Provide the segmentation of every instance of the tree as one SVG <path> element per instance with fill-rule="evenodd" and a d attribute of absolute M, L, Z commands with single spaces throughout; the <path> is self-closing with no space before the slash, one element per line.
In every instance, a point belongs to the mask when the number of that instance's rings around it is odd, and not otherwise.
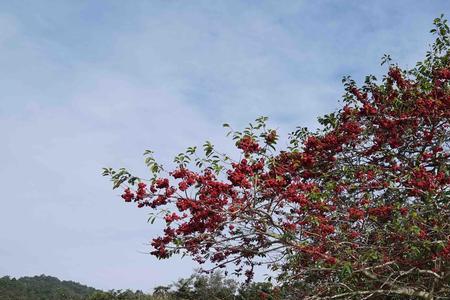
<path fill-rule="evenodd" d="M 173 285 L 174 291 L 169 292 L 174 299 L 199 300 L 207 300 L 211 299 L 218 300 L 235 300 L 235 296 L 237 284 L 234 280 L 225 278 L 221 272 L 216 271 L 206 276 L 198 272 L 195 273 L 188 278 L 179 280 Z"/>
<path fill-rule="evenodd" d="M 98 291 L 92 294 L 88 297 L 87 296 L 86 300 L 142 300 L 165 299 L 170 299 L 168 298 L 158 298 L 156 295 L 156 298 L 150 295 L 145 294 L 141 291 L 138 291 L 140 290 L 134 292 L 128 289 L 126 290 L 111 290 L 107 292 L 103 291 Z"/>
<path fill-rule="evenodd" d="M 42 275 L 39 276 L 15 278 L 5 277 L 0 278 L 0 299 L 22 300 L 26 300 L 30 299 L 37 300 L 43 299 L 48 300 L 59 300 L 64 299 L 79 300 L 84 299 L 96 292 L 96 289 L 71 281 L 62 281 L 54 277 Z"/>
<path fill-rule="evenodd" d="M 152 241 L 152 254 L 162 259 L 177 253 L 189 254 L 199 263 L 212 262 L 218 269 L 233 263 L 236 275 L 244 275 L 251 280 L 255 266 L 265 265 L 276 274 L 280 284 L 296 286 L 297 296 L 307 299 L 329 299 L 348 298 L 433 299 L 450 295 L 450 160 L 450 82 L 450 29 L 442 16 L 434 20 L 436 39 L 425 59 L 412 69 L 404 71 L 386 56 L 382 64 L 389 64 L 388 74 L 379 82 L 374 76 L 367 76 L 361 88 L 348 76 L 343 79 L 345 90 L 342 109 L 319 118 L 322 128 L 314 132 L 300 127 L 290 134 L 287 149 L 277 149 L 278 133 L 266 127 L 267 118 L 261 117 L 241 132 L 233 130 L 225 123 L 241 155 L 236 157 L 218 152 L 210 142 L 205 143 L 203 156 L 192 146 L 175 158 L 176 168 L 169 172 L 153 158 L 151 151 L 145 151 L 146 163 L 154 175 L 147 180 L 132 175 L 124 169 L 104 168 L 104 175 L 111 177 L 115 188 L 124 187 L 124 202 L 135 202 L 138 207 L 149 207 L 155 211 L 149 221 L 161 216 L 166 224 L 163 234 Z"/>
<path fill-rule="evenodd" d="M 169 296 L 169 292 L 171 287 L 169 286 L 158 286 L 154 288 L 153 297 L 157 299 L 167 299 Z"/>

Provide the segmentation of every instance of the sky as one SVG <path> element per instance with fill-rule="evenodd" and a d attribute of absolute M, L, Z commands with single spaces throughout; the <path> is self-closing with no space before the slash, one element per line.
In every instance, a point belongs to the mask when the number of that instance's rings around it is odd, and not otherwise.
<path fill-rule="evenodd" d="M 141 155 L 146 148 L 154 150 L 159 161 L 170 163 L 175 154 L 208 139 L 225 151 L 231 149 L 233 142 L 227 139 L 221 124 L 227 122 L 240 129 L 261 115 L 269 117 L 271 126 L 285 133 L 299 126 L 317 127 L 316 117 L 337 110 L 343 90 L 340 79 L 349 74 L 360 84 L 369 73 L 380 77 L 387 70 L 379 65 L 381 57 L 387 52 L 402 67 L 412 67 L 423 57 L 432 39 L 430 32 L 433 19 L 443 13 L 450 13 L 450 0 L 423 1 L 325 1 L 174 1 L 27 0 L 15 1 L 0 0 L 0 178 L 0 276 L 26 276 L 46 274 L 104 289 L 140 289 L 145 291 L 190 275 L 196 265 L 187 258 L 176 257 L 162 262 L 147 254 L 150 240 L 159 233 L 162 225 L 147 223 L 148 211 L 125 204 L 106 178 L 101 176 L 101 167 L 125 167 L 144 178 L 148 174 Z"/>

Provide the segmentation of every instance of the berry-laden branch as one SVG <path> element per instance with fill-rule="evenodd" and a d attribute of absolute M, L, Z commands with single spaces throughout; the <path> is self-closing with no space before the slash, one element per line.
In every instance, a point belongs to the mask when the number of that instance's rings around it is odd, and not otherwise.
<path fill-rule="evenodd" d="M 200 263 L 210 262 L 221 268 L 233 263 L 236 275 L 244 275 L 251 280 L 255 266 L 265 265 L 276 274 L 280 284 L 295 286 L 298 295 L 311 299 L 365 298 L 397 295 L 411 298 L 436 299 L 450 295 L 450 146 L 450 81 L 449 29 L 444 19 L 435 19 L 436 40 L 425 60 L 409 71 L 392 64 L 381 82 L 369 75 L 361 88 L 347 76 L 343 81 L 345 89 L 344 104 L 338 111 L 318 119 L 323 128 L 315 133 L 301 127 L 290 134 L 287 149 L 277 149 L 278 131 L 266 128 L 267 118 L 261 117 L 240 132 L 225 124 L 242 157 L 233 160 L 231 155 L 218 153 L 210 142 L 205 143 L 203 156 L 193 146 L 175 158 L 178 167 L 167 173 L 154 159 L 151 152 L 146 152 L 146 162 L 154 175 L 146 181 L 132 175 L 125 170 L 104 169 L 104 175 L 111 177 L 115 187 L 124 187 L 123 198 L 125 202 L 135 202 L 138 207 L 147 207 L 164 216 L 165 228 L 162 235 L 153 239 L 151 253 L 162 260 L 180 252 L 191 257 Z"/>

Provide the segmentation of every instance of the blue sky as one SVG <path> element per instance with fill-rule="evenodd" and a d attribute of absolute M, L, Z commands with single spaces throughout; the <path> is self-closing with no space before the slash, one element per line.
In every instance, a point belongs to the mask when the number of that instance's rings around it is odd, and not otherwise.
<path fill-rule="evenodd" d="M 88 1 L 3 1 L 0 5 L 0 135 L 3 145 L 0 149 L 0 182 L 2 193 L 0 215 L 0 275 L 22 276 L 44 273 L 106 289 L 129 288 L 147 290 L 189 275 L 195 266 L 187 259 L 175 258 L 169 261 L 159 261 L 143 253 L 149 249 L 146 244 L 160 229 L 146 223 L 146 212 L 124 205 L 107 180 L 99 175 L 103 166 L 126 167 L 142 175 L 146 174 L 141 155 L 144 149 L 154 149 L 162 162 L 169 162 L 174 155 L 187 147 L 210 139 L 223 149 L 230 149 L 232 143 L 225 139 L 221 124 L 227 122 L 239 128 L 261 115 L 270 116 L 271 125 L 286 133 L 297 125 L 315 127 L 316 116 L 335 110 L 343 91 L 340 81 L 343 75 L 350 75 L 360 83 L 367 74 L 381 75 L 380 58 L 387 52 L 402 66 L 410 67 L 422 58 L 432 38 L 429 33 L 433 18 L 450 11 L 449 1 Z"/>

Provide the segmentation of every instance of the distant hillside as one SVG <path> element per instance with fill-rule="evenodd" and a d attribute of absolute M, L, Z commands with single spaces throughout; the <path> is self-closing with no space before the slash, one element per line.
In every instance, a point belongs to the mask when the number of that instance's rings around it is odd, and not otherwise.
<path fill-rule="evenodd" d="M 40 275 L 41 276 L 27 277 L 23 277 L 18 279 L 12 278 L 7 276 L 0 278 L 0 300 L 77 300 L 81 300 L 86 298 L 97 291 L 96 289 L 71 281 L 62 281 L 55 277 Z"/>

